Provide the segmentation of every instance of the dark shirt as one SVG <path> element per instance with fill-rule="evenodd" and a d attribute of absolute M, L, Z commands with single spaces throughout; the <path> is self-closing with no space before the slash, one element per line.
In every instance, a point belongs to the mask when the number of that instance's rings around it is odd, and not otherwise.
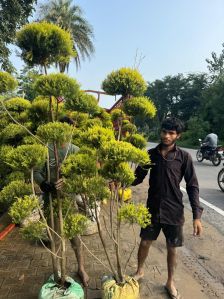
<path fill-rule="evenodd" d="M 177 225 L 182 225 L 184 222 L 184 207 L 182 199 L 183 196 L 180 190 L 180 182 L 184 176 L 186 183 L 186 187 L 193 214 L 193 219 L 200 219 L 203 209 L 200 205 L 199 200 L 199 189 L 196 175 L 191 156 L 185 151 L 175 146 L 173 150 L 168 152 L 167 156 L 165 158 L 161 155 L 160 150 L 161 145 L 159 145 L 155 148 L 148 150 L 151 162 L 151 166 L 138 166 L 135 172 L 135 176 L 136 178 L 132 184 L 134 186 L 140 184 L 144 179 L 148 172 L 149 168 L 150 168 L 149 184 L 147 206 L 152 216 L 152 223 L 158 222 L 166 224 Z"/>

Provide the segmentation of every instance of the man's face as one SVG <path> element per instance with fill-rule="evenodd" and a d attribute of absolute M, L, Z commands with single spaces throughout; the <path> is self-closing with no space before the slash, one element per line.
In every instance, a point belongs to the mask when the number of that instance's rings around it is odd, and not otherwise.
<path fill-rule="evenodd" d="M 162 145 L 166 146 L 170 146 L 174 144 L 180 136 L 181 135 L 177 133 L 176 130 L 170 130 L 162 129 L 161 132 L 160 137 L 161 135 L 161 141 Z"/>

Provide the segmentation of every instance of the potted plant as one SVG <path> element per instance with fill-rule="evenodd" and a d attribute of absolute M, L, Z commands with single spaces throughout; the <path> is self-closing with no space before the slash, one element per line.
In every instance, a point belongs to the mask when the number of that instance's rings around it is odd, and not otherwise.
<path fill-rule="evenodd" d="M 47 76 L 40 76 L 36 82 L 35 88 L 37 93 L 48 98 L 46 107 L 46 98 L 37 104 L 37 100 L 33 105 L 30 104 L 28 116 L 32 118 L 34 109 L 41 107 L 40 113 L 47 110 L 47 123 L 37 126 L 33 125 L 29 126 L 20 119 L 14 113 L 17 107 L 22 107 L 22 100 L 18 99 L 1 101 L 3 111 L 13 121 L 9 125 L 18 125 L 19 129 L 29 134 L 31 138 L 26 143 L 28 144 L 22 144 L 24 141 L 12 148 L 6 153 L 4 163 L 7 163 L 15 171 L 19 169 L 24 175 L 28 181 L 28 185 L 25 193 L 15 192 L 14 188 L 20 186 L 19 192 L 24 187 L 25 181 L 19 183 L 14 181 L 10 185 L 5 187 L 10 190 L 2 190 L 0 197 L 8 192 L 13 190 L 10 213 L 15 223 L 20 222 L 31 213 L 33 209 L 38 209 L 41 218 L 35 222 L 29 223 L 23 230 L 24 235 L 28 238 L 37 238 L 41 240 L 44 236 L 46 230 L 50 243 L 50 249 L 45 248 L 51 253 L 53 270 L 53 274 L 45 286 L 41 290 L 39 298 L 48 298 L 47 290 L 53 289 L 54 294 L 61 296 L 72 298 L 83 298 L 84 294 L 82 288 L 66 275 L 65 254 L 65 239 L 78 234 L 85 229 L 87 218 L 68 206 L 69 198 L 67 198 L 59 191 L 55 191 L 55 197 L 50 199 L 48 214 L 42 210 L 38 199 L 35 193 L 33 174 L 35 168 L 39 167 L 49 160 L 49 152 L 53 153 L 56 163 L 55 171 L 54 175 L 58 180 L 60 176 L 60 167 L 58 157 L 59 146 L 64 142 L 71 142 L 73 128 L 66 123 L 60 123 L 57 121 L 60 113 L 65 114 L 66 112 L 63 107 L 59 102 L 58 97 L 64 97 L 65 99 L 76 94 L 79 89 L 79 86 L 74 79 L 69 78 L 63 74 L 54 74 Z M 71 37 L 69 33 L 54 25 L 45 23 L 33 23 L 25 26 L 17 35 L 17 43 L 20 47 L 22 51 L 21 55 L 27 64 L 31 66 L 40 65 L 44 68 L 46 75 L 48 66 L 59 61 L 68 61 L 74 54 L 72 47 Z M 50 172 L 48 167 L 48 178 L 50 181 Z M 60 249 L 57 248 L 57 241 Z"/>

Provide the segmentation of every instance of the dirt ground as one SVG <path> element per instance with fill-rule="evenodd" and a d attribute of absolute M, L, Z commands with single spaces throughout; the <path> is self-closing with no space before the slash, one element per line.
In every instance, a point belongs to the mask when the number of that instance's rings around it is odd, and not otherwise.
<path fill-rule="evenodd" d="M 188 202 L 187 196 L 184 193 L 185 213 L 185 218 L 184 233 L 185 239 L 184 246 L 178 249 L 178 264 L 175 277 L 176 284 L 183 298 L 188 299 L 224 298 L 224 235 L 209 223 L 202 220 L 203 224 L 203 233 L 201 237 L 194 237 L 192 234 L 193 230 L 192 225 L 192 214 Z M 145 278 L 141 281 L 141 299 L 152 298 L 167 298 L 163 289 L 163 286 L 166 280 L 167 271 L 166 268 L 166 249 L 164 236 L 161 234 L 150 250 L 145 266 L 146 272 Z M 147 195 L 148 181 L 147 177 L 142 184 L 133 188 L 133 197 L 136 202 L 145 202 Z"/>

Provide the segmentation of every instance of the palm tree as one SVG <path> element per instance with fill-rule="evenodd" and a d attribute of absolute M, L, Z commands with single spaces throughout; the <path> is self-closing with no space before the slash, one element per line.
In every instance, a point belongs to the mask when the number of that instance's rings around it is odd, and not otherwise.
<path fill-rule="evenodd" d="M 73 38 L 73 47 L 77 54 L 75 61 L 77 69 L 81 66 L 81 59 L 84 60 L 90 57 L 94 52 L 94 46 L 92 40 L 94 37 L 92 26 L 88 22 L 83 16 L 83 12 L 80 6 L 74 5 L 72 0 L 51 0 L 50 2 L 40 7 L 42 20 L 53 23 L 58 25 L 62 28 L 69 31 Z M 64 63 L 60 63 L 59 68 L 63 73 L 68 65 Z"/>

